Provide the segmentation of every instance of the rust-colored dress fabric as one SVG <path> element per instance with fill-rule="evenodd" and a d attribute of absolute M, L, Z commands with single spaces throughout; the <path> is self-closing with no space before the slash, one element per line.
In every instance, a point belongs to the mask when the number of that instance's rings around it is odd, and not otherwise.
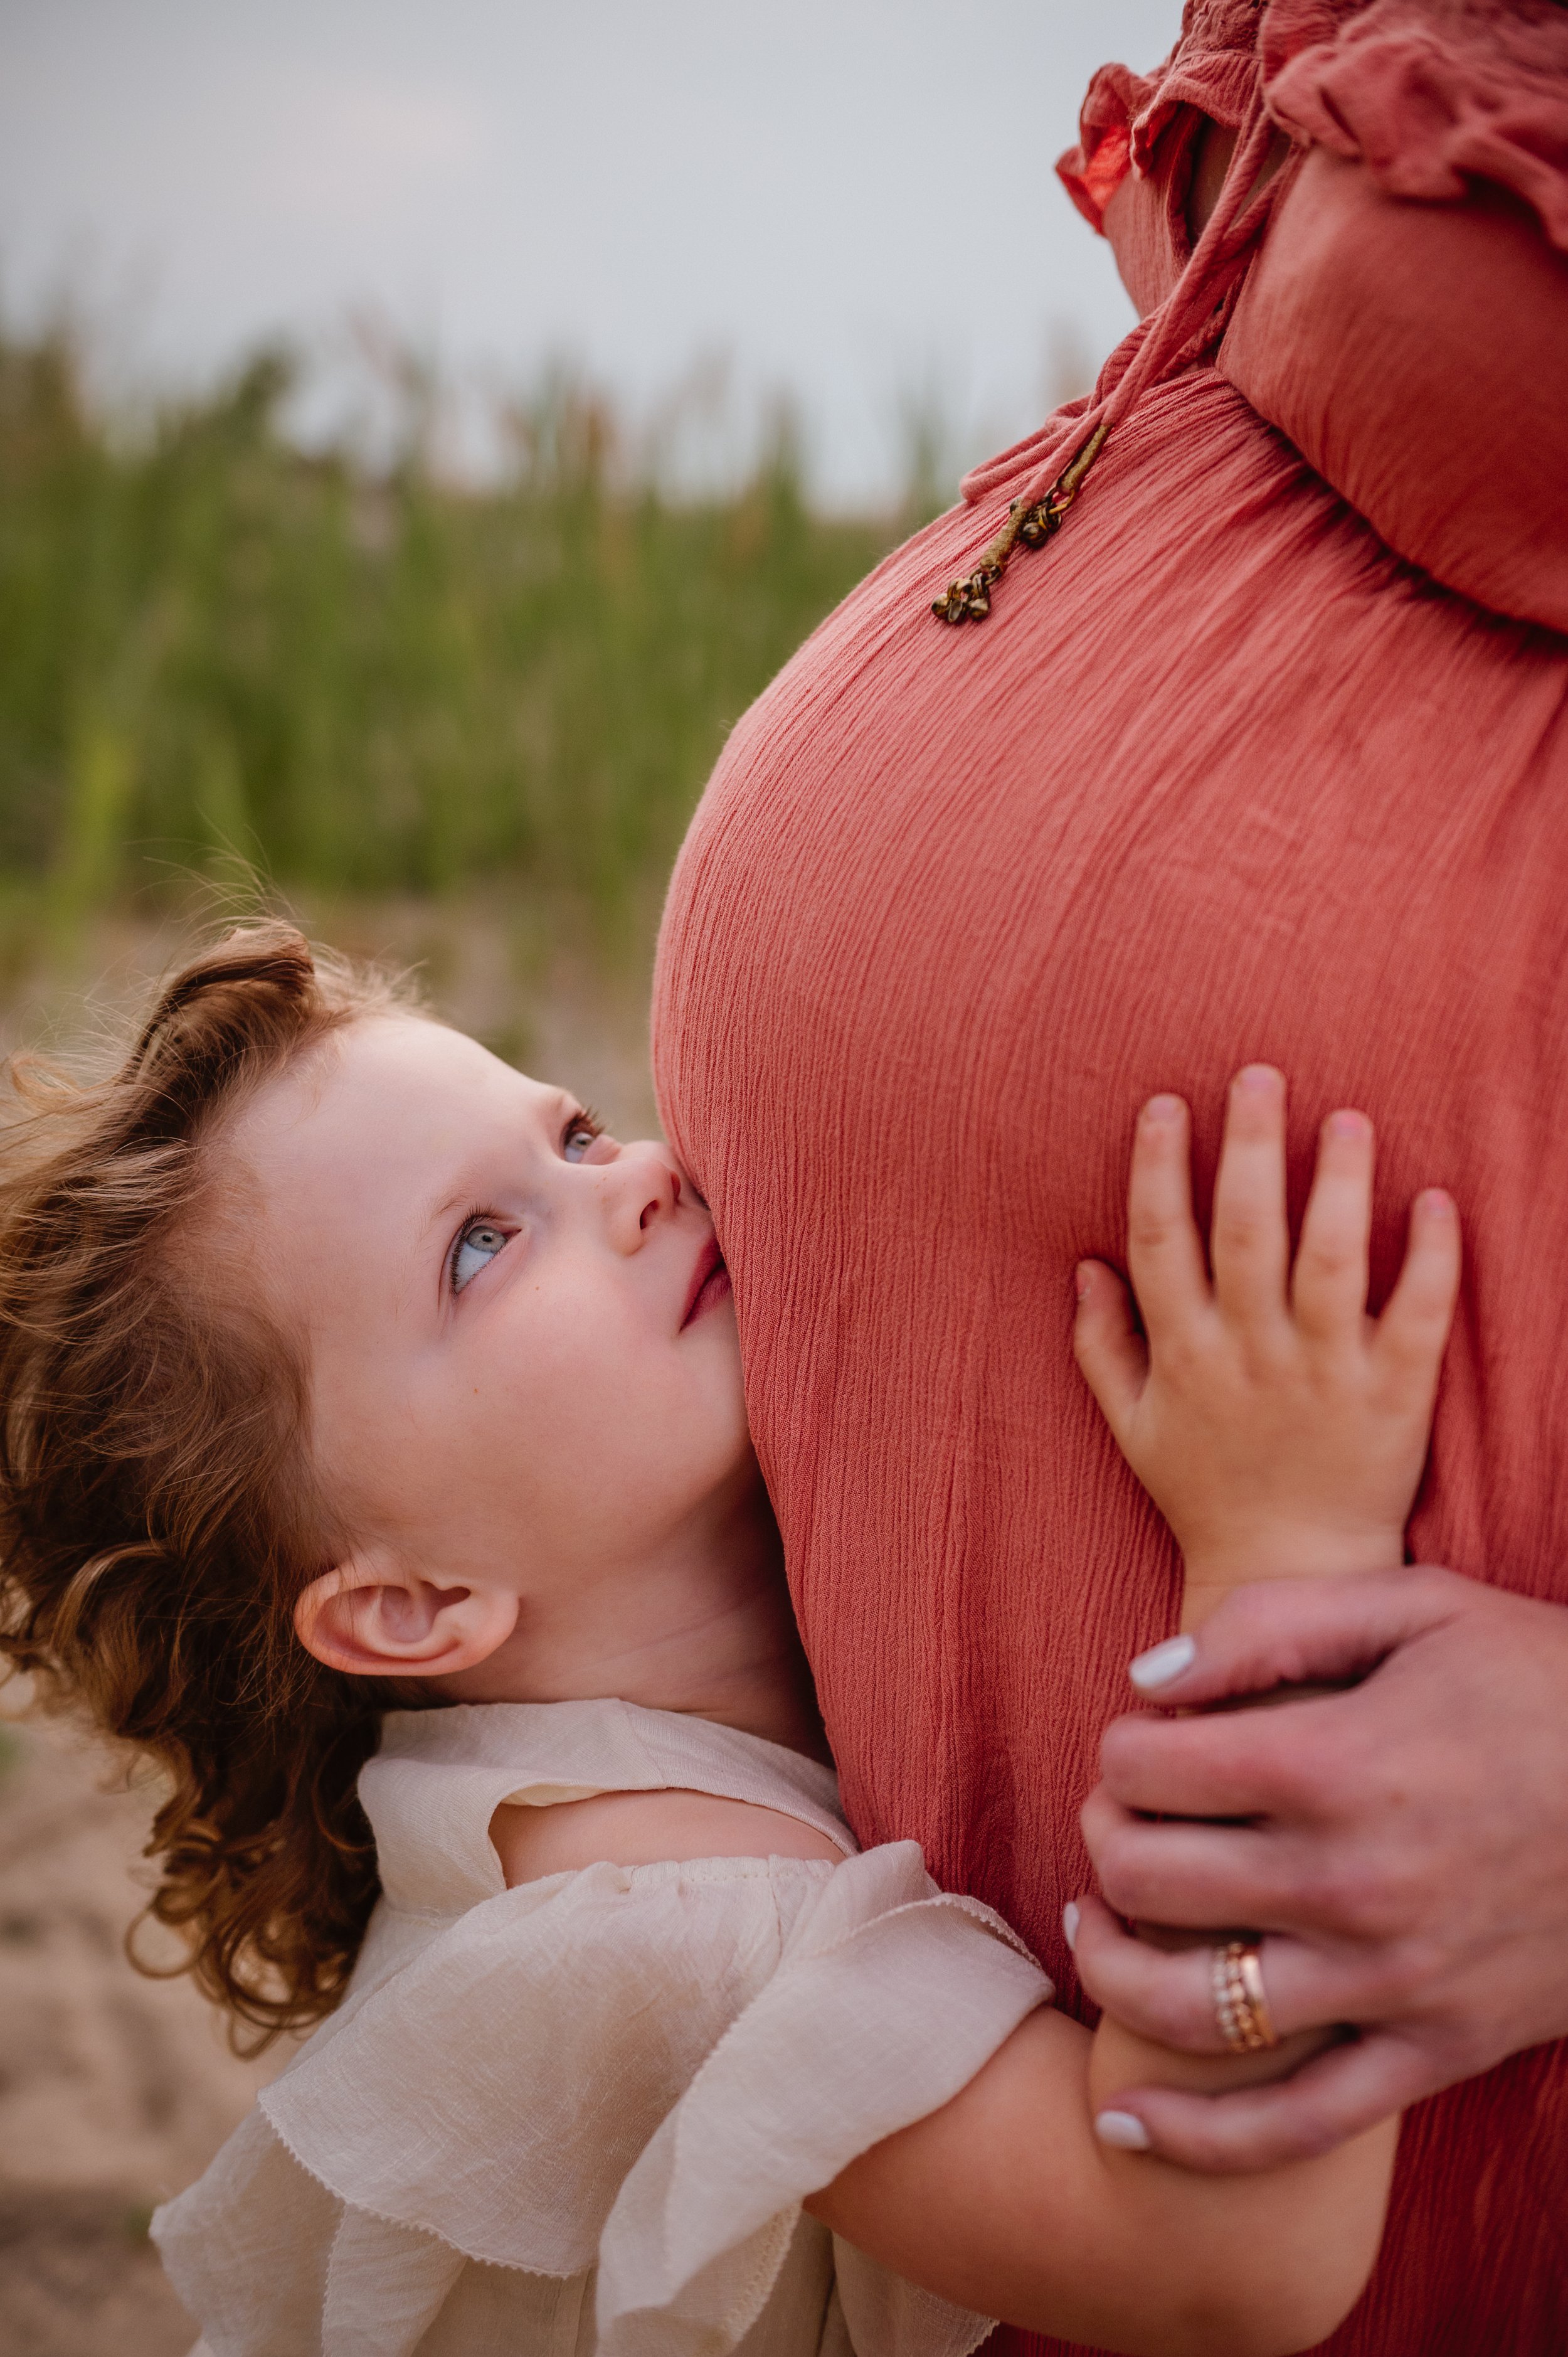
<path fill-rule="evenodd" d="M 1380 1131 L 1377 1284 L 1395 1269 L 1410 1197 L 1430 1181 L 1456 1194 L 1467 1235 L 1466 1285 L 1412 1540 L 1422 1555 L 1567 1605 L 1568 1597 L 1568 463 L 1528 356 L 1568 352 L 1568 7 L 1220 0 L 1196 7 L 1162 77 L 1098 77 L 1068 176 L 1151 306 L 1168 296 L 1187 258 L 1181 219 L 1196 108 L 1240 124 L 1262 91 L 1307 156 L 1295 162 L 1219 350 L 1152 383 L 1119 422 L 1058 538 L 1013 560 L 983 624 L 944 628 L 929 607 L 1080 432 L 1080 408 L 971 479 L 964 503 L 895 554 L 826 622 L 734 732 L 673 878 L 656 982 L 655 1063 L 669 1134 L 711 1201 L 736 1282 L 751 1412 L 852 1821 L 865 1843 L 918 1837 L 939 1878 L 1001 1908 L 1072 1999 L 1058 1910 L 1089 1877 L 1076 1821 L 1105 1723 L 1126 1705 L 1125 1661 L 1173 1626 L 1179 1577 L 1168 1537 L 1104 1431 L 1069 1354 L 1073 1264 L 1087 1253 L 1122 1260 L 1126 1163 L 1136 1107 L 1156 1088 L 1187 1094 L 1207 1185 L 1229 1073 L 1263 1057 L 1291 1076 L 1294 1202 L 1305 1193 L 1316 1125 L 1337 1103 L 1364 1106 Z M 1335 2357 L 1559 2357 L 1568 2346 L 1568 2059 L 1548 2047 L 1416 2108 L 1406 2121 L 1385 2253 Z M 1463 447 L 1478 379 L 1541 428 L 1526 460 L 1481 485 Z M 1350 366 L 1301 285 L 1331 289 L 1355 261 L 1361 313 L 1382 284 L 1388 335 Z M 1466 345 L 1466 303 L 1485 317 L 1494 266 L 1537 290 L 1514 344 Z M 1414 238 L 1447 257 L 1439 329 L 1423 334 L 1423 288 L 1403 285 Z"/>

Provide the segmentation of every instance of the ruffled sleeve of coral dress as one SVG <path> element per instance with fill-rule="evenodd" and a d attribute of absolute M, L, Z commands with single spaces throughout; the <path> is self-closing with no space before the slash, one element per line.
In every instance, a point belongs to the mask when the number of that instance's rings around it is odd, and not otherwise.
<path fill-rule="evenodd" d="M 1190 256 L 1187 213 L 1196 136 L 1206 118 L 1238 133 L 1260 111 L 1292 146 L 1291 180 L 1219 349 L 1216 366 L 1404 558 L 1491 610 L 1568 630 L 1568 12 L 1562 0 L 1193 0 L 1176 51 L 1153 76 L 1108 66 L 1094 78 L 1080 115 L 1080 144 L 1058 167 L 1076 205 L 1111 242 L 1128 292 L 1145 314 L 1169 299 Z"/>
<path fill-rule="evenodd" d="M 1413 1555 L 1568 1605 L 1568 1196 L 1561 1142 L 1568 1051 L 1568 8 L 1554 0 L 1191 0 L 1174 55 L 1152 75 L 1110 67 L 1095 79 L 1063 174 L 1144 312 L 1095 391 L 970 477 L 963 497 L 851 594 L 736 726 L 695 816 L 671 888 L 656 978 L 653 1051 L 666 1131 L 711 1206 L 736 1288 L 751 1420 L 852 1824 L 864 1842 L 915 1835 L 940 1881 L 996 1905 L 1077 2001 L 1059 1909 L 1091 1881 L 1077 1819 L 1133 1653 L 1175 1626 L 1180 1565 L 1077 1375 L 1069 1342 L 1076 1262 L 1124 1259 L 1126 1157 L 1139 1103 L 1162 1089 L 1187 1096 L 1206 1200 L 1229 1074 L 1266 1059 L 1290 1077 L 1292 1205 L 1305 1199 L 1317 1124 L 1337 1105 L 1364 1107 L 1380 1135 L 1375 1287 L 1392 1283 L 1412 1195 L 1440 1182 L 1461 1206 L 1466 1280 L 1411 1537 Z M 1418 2106 L 1406 2117 L 1384 2255 L 1334 2357 L 1561 2357 L 1568 2340 L 1568 2053 L 1547 2046 Z M 1112 407 L 1112 429 L 1060 529 L 1012 556 L 982 620 L 938 621 L 931 604 L 972 571 Z M 1187 213 L 1206 122 L 1237 133 L 1237 167 L 1195 249 Z M 1278 162 L 1257 236 L 1236 210 L 1243 162 Z"/>
<path fill-rule="evenodd" d="M 197 2185 L 156 2213 L 153 2233 L 176 2290 L 202 2328 L 201 2357 L 966 2357 L 992 2327 L 893 2277 L 802 2212 L 801 2203 L 859 2152 L 954 2095 L 1050 1989 L 1029 1954 L 988 1909 L 940 1893 L 910 1841 L 858 1853 L 839 1813 L 832 1772 L 775 1746 L 711 1723 L 606 1701 L 394 1713 L 361 1781 L 384 1889 L 346 2000 L 269 2089 Z M 560 1873 L 507 1890 L 488 1827 L 499 1804 L 547 1806 L 602 1791 L 695 1789 L 766 1805 L 827 1833 L 843 1859 L 729 1858 Z"/>

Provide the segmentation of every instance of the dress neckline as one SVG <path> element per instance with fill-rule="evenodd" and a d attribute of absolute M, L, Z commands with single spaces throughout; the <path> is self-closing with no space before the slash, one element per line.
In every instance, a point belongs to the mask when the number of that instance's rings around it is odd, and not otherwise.
<path fill-rule="evenodd" d="M 422 1913 L 460 1911 L 504 1891 L 504 1877 L 488 1829 L 497 1806 L 548 1806 L 620 1791 L 689 1790 L 770 1808 L 823 1832 L 848 1857 L 858 1847 L 841 1813 L 836 1775 L 830 1767 L 756 1735 L 692 1716 L 604 1698 L 566 1702 L 466 1704 L 386 1714 L 378 1751 L 360 1773 L 360 1796 L 374 1835 L 383 1891 L 392 1906 Z"/>

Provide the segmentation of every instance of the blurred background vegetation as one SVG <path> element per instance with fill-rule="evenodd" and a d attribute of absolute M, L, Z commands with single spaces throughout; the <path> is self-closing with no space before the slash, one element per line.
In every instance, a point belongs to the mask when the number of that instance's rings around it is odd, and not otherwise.
<path fill-rule="evenodd" d="M 909 421 L 909 491 L 897 515 L 851 519 L 813 512 L 788 416 L 777 419 L 746 479 L 721 493 L 679 495 L 635 457 L 607 402 L 562 375 L 493 406 L 494 463 L 480 483 L 458 481 L 436 461 L 441 387 L 406 358 L 381 366 L 389 429 L 373 461 L 349 435 L 307 451 L 285 428 L 298 371 L 284 353 L 261 352 L 206 395 L 137 406 L 94 402 L 82 341 L 59 327 L 31 338 L 0 329 L 0 921 L 5 996 L 50 1006 L 65 984 L 127 955 L 138 968 L 189 918 L 189 877 L 252 868 L 325 930 L 433 963 L 437 996 L 478 934 L 501 934 L 478 1029 L 512 1053 L 535 1048 L 527 1006 L 568 995 L 590 964 L 641 993 L 664 880 L 696 797 L 733 721 L 822 616 L 903 532 L 939 505 L 930 421 Z"/>
<path fill-rule="evenodd" d="M 918 404 L 906 422 L 912 488 L 902 513 L 854 520 L 813 511 L 787 416 L 726 491 L 681 493 L 602 399 L 563 376 L 492 408 L 493 464 L 467 481 L 441 459 L 445 388 L 405 359 L 382 357 L 374 424 L 307 448 L 290 429 L 301 386 L 286 358 L 263 353 L 203 398 L 136 404 L 93 397 L 91 349 L 64 329 L 31 337 L 0 331 L 0 1045 L 74 1046 L 104 1028 L 217 911 L 282 900 L 321 939 L 419 968 L 437 1009 L 508 1057 L 580 1089 L 624 1136 L 655 1124 L 646 1053 L 647 974 L 663 884 L 687 818 L 730 725 L 811 628 L 935 497 L 939 438 Z M 0 2347 L 38 2357 L 178 2357 L 192 2336 L 145 2239 L 151 2203 L 196 2174 L 252 2100 L 259 2069 L 234 2061 L 190 1985 L 134 1981 L 120 1953 L 152 1795 L 101 1791 L 102 1761 L 68 1730 L 0 1725 Z"/>

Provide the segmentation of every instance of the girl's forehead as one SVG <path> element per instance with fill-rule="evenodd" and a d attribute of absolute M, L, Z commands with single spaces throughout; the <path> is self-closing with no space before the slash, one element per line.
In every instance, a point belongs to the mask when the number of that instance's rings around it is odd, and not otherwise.
<path fill-rule="evenodd" d="M 418 1015 L 396 1011 L 362 1017 L 319 1041 L 262 1085 L 237 1113 L 228 1143 L 264 1182 L 309 1181 L 349 1171 L 405 1172 L 447 1157 L 459 1146 L 552 1110 L 563 1093 L 514 1070 L 468 1036 Z"/>

